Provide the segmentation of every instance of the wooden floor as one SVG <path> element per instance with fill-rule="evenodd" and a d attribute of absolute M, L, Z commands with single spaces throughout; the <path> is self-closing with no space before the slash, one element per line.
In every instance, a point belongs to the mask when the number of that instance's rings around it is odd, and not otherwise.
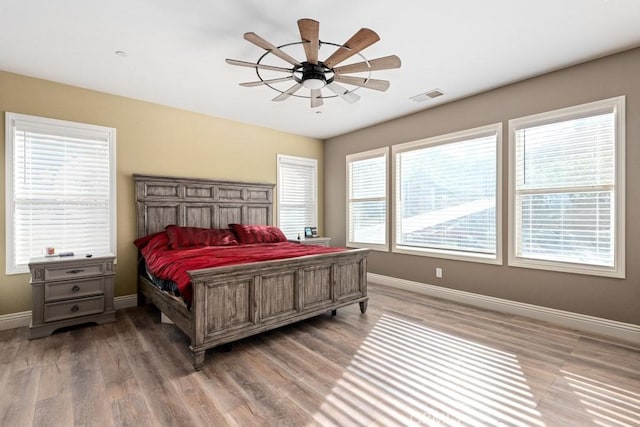
<path fill-rule="evenodd" d="M 26 328 L 0 332 L 0 426 L 74 426 L 103 425 L 158 426 L 394 425 L 579 426 L 640 426 L 640 348 L 514 316 L 495 313 L 393 289 L 370 286 L 369 312 L 361 316 L 357 305 L 339 310 L 336 317 L 325 315 L 236 343 L 231 352 L 209 351 L 202 372 L 193 372 L 186 339 L 174 326 L 159 323 L 159 314 L 151 305 L 120 311 L 115 325 L 79 327 L 41 339 L 28 342 Z"/>

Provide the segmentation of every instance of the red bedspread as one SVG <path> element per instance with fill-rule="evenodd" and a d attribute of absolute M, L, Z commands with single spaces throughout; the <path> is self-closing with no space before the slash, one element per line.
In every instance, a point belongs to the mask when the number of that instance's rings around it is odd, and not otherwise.
<path fill-rule="evenodd" d="M 175 282 L 186 303 L 191 305 L 192 293 L 190 279 L 187 271 L 213 267 L 298 257 L 310 255 L 339 252 L 346 250 L 341 248 L 317 246 L 286 242 L 273 243 L 247 244 L 232 246 L 211 246 L 172 250 L 167 247 L 145 247 L 141 251 L 150 272 L 158 278 Z"/>

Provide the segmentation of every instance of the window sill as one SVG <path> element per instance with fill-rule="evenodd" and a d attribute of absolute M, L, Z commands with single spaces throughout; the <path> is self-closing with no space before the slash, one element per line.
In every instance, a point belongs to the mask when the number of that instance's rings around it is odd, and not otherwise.
<path fill-rule="evenodd" d="M 6 273 L 4 273 L 8 276 L 15 275 L 19 275 L 28 274 L 30 273 L 28 267 L 23 268 L 25 269 L 21 268 L 10 270 L 6 270 Z"/>
<path fill-rule="evenodd" d="M 498 265 L 502 265 L 502 257 L 491 254 L 474 254 L 467 252 L 445 250 L 425 249 L 403 246 L 397 246 L 392 249 L 393 254 L 394 253 L 413 255 L 438 258 L 448 259 L 460 261 L 464 261 L 482 263 Z"/>
<path fill-rule="evenodd" d="M 514 257 L 509 259 L 508 266 L 513 267 L 525 268 L 557 272 L 607 277 L 621 279 L 625 279 L 625 274 L 624 267 L 615 268 L 603 267 L 581 264 L 577 264 L 549 261 L 537 260 L 526 258 Z"/>
<path fill-rule="evenodd" d="M 369 249 L 374 251 L 385 252 L 389 252 L 389 247 L 386 245 L 367 244 L 365 243 L 347 242 L 346 245 L 347 248 L 360 248 Z"/>

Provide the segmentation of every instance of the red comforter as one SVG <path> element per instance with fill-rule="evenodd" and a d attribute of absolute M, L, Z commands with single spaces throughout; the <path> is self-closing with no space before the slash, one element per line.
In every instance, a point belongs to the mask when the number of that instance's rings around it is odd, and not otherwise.
<path fill-rule="evenodd" d="M 327 247 L 286 242 L 273 243 L 249 244 L 230 246 L 212 246 L 173 250 L 166 247 L 145 248 L 141 251 L 150 272 L 158 278 L 175 282 L 182 296 L 187 304 L 191 305 L 192 293 L 190 279 L 187 271 L 206 268 L 280 259 L 299 257 L 303 256 L 344 251 L 346 249 L 331 247 Z"/>

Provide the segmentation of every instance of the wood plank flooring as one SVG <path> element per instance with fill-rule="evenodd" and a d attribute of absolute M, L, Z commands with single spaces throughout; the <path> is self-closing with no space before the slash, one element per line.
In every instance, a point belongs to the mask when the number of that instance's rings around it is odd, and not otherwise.
<path fill-rule="evenodd" d="M 371 285 L 369 311 L 362 316 L 357 305 L 339 310 L 337 316 L 325 315 L 234 343 L 232 351 L 209 350 L 202 372 L 193 372 L 187 338 L 172 325 L 161 324 L 159 312 L 150 305 L 121 311 L 115 324 L 72 328 L 39 340 L 27 341 L 27 328 L 0 331 L 0 426 L 299 426 L 314 425 L 419 426 L 470 425 L 503 426 L 640 426 L 640 349 L 629 344 L 515 316 L 483 310 L 394 289 Z"/>

